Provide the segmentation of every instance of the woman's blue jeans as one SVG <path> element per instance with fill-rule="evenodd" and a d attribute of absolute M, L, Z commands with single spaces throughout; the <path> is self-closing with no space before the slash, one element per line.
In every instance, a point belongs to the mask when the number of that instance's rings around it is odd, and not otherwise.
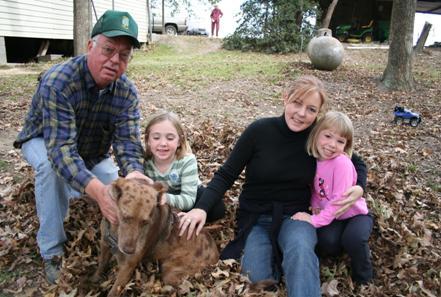
<path fill-rule="evenodd" d="M 49 259 L 53 257 L 62 255 L 64 242 L 67 240 L 63 224 L 65 216 L 66 217 L 69 205 L 69 199 L 73 198 L 77 198 L 81 196 L 79 192 L 75 190 L 60 177 L 57 174 L 53 169 L 47 157 L 47 152 L 43 138 L 34 138 L 22 144 L 22 152 L 25 159 L 33 168 L 35 173 L 35 195 L 37 214 L 40 224 L 37 236 L 37 241 L 42 259 Z M 118 178 L 118 168 L 109 157 L 97 164 L 91 171 L 103 184 L 108 184 Z"/>
<path fill-rule="evenodd" d="M 320 297 L 320 279 L 319 262 L 314 250 L 317 242 L 316 229 L 310 224 L 302 221 L 292 220 L 288 216 L 283 219 L 278 238 L 278 244 L 283 255 L 282 266 L 287 292 L 289 297 Z M 242 259 L 242 273 L 248 276 L 252 283 L 264 280 L 272 279 L 278 281 L 280 280 L 280 275 L 275 275 L 274 262 L 270 237 L 272 217 L 268 215 L 261 215 L 253 228 L 247 238 Z"/>

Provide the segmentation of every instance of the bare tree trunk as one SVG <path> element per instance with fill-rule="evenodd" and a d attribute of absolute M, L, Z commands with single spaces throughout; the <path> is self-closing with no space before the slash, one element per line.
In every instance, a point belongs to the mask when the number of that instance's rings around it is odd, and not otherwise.
<path fill-rule="evenodd" d="M 298 7 L 299 7 L 295 17 L 296 21 L 296 25 L 300 28 L 301 28 L 303 19 L 303 0 L 299 0 L 298 3 Z"/>
<path fill-rule="evenodd" d="M 393 3 L 391 21 L 391 36 L 388 57 L 388 63 L 382 77 L 381 81 L 386 88 L 392 90 L 401 90 L 405 91 L 412 90 L 414 86 L 414 81 L 412 71 L 412 56 L 413 32 L 416 4 L 416 0 L 394 0 Z"/>
<path fill-rule="evenodd" d="M 329 25 L 335 8 L 338 2 L 338 0 L 332 0 L 332 1 L 329 6 L 327 10 L 326 16 L 324 18 L 322 22 L 322 24 L 321 28 L 329 28 Z"/>
<path fill-rule="evenodd" d="M 428 37 L 432 24 L 428 22 L 425 22 L 425 24 L 416 44 L 414 50 L 415 53 L 419 53 L 421 52 Z"/>
<path fill-rule="evenodd" d="M 146 0 L 146 5 L 147 9 L 146 14 L 147 12 L 147 22 L 148 26 L 147 39 L 147 44 L 150 44 L 152 41 L 152 30 L 153 22 L 151 17 L 151 13 L 150 0 Z"/>
<path fill-rule="evenodd" d="M 90 36 L 91 30 L 91 9 L 89 0 L 74 0 L 74 56 L 78 55 L 83 54 L 87 52 L 87 44 Z"/>
<path fill-rule="evenodd" d="M 165 34 L 165 5 L 164 0 L 162 0 L 162 34 Z"/>

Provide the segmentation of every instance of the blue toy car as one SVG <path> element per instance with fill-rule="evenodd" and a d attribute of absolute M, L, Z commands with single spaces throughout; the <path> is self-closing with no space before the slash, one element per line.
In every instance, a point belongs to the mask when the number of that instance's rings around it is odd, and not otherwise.
<path fill-rule="evenodd" d="M 418 125 L 421 121 L 421 117 L 418 113 L 412 112 L 412 111 L 399 106 L 394 107 L 394 120 L 395 124 L 400 125 L 404 123 L 409 124 L 413 127 L 417 127 Z"/>

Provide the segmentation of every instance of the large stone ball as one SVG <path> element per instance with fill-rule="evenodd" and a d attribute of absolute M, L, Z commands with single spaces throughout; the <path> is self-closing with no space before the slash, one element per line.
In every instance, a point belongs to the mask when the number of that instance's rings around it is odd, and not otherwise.
<path fill-rule="evenodd" d="M 314 67 L 321 70 L 329 70 L 331 71 L 335 69 L 342 63 L 344 55 L 344 48 L 340 42 L 340 41 L 327 34 L 315 37 L 308 43 L 307 49 L 307 53 L 310 60 Z"/>

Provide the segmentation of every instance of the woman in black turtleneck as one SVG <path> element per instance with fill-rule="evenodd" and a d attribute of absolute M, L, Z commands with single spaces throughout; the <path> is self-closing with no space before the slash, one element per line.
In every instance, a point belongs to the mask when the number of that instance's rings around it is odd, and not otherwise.
<path fill-rule="evenodd" d="M 266 118 L 255 121 L 242 133 L 228 159 L 217 171 L 193 209 L 187 213 L 181 213 L 181 236 L 188 229 L 187 237 L 199 232 L 205 223 L 208 211 L 222 199 L 224 195 L 245 168 L 245 181 L 239 199 L 239 207 L 237 213 L 237 223 L 236 238 L 228 244 L 221 254 L 222 259 L 242 257 L 242 271 L 253 283 L 265 280 L 279 281 L 284 274 L 288 296 L 320 296 L 320 283 L 318 259 L 314 251 L 317 240 L 315 228 L 306 222 L 290 220 L 295 212 L 309 211 L 311 193 L 310 188 L 315 174 L 316 164 L 315 159 L 307 154 L 305 146 L 309 133 L 319 114 L 323 112 L 327 98 L 322 82 L 313 76 L 303 76 L 296 80 L 283 96 L 285 108 L 284 113 L 281 117 Z M 366 166 L 358 157 L 353 160 L 359 179 L 358 184 L 364 187 L 366 178 Z M 348 190 L 351 202 L 362 195 L 364 190 L 359 185 Z"/>

